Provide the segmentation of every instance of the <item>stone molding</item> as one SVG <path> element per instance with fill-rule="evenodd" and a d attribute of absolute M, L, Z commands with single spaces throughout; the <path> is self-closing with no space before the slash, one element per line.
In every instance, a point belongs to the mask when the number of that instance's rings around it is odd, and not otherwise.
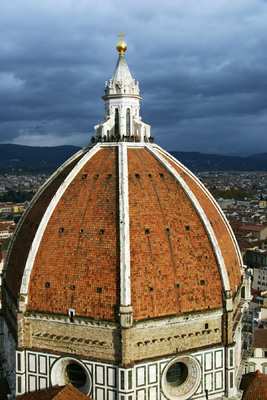
<path fill-rule="evenodd" d="M 120 314 L 121 325 L 124 327 L 128 327 L 132 325 L 132 317 L 131 298 L 131 287 L 130 244 L 129 221 L 128 183 L 128 164 L 127 147 L 125 143 L 120 143 L 118 146 L 119 181 L 119 206 L 120 246 L 120 307 L 121 305 Z"/>

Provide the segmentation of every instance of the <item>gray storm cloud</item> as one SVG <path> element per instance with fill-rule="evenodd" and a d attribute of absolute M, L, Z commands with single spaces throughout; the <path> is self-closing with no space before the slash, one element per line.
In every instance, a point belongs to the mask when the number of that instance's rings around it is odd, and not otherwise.
<path fill-rule="evenodd" d="M 267 68 L 266 37 L 267 2 L 262 0 L 203 0 L 129 1 L 107 0 L 98 3 L 90 0 L 46 0 L 40 3 L 33 0 L 0 0 L 0 142 L 47 145 L 67 144 L 86 145 L 95 125 L 102 119 L 104 111 L 101 98 L 105 80 L 111 77 L 116 61 L 115 45 L 118 31 L 126 32 L 128 47 L 127 60 L 134 76 L 139 80 L 143 96 L 142 114 L 144 120 L 152 125 L 153 134 L 158 142 L 168 149 L 228 153 L 267 152 Z"/>

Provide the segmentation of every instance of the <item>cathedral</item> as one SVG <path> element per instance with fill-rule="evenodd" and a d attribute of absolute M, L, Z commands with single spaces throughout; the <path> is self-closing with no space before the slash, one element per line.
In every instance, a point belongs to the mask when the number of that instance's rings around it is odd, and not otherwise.
<path fill-rule="evenodd" d="M 232 230 L 216 201 L 196 176 L 170 154 L 154 142 L 149 125 L 142 121 L 140 114 L 141 98 L 139 84 L 132 75 L 126 61 L 127 44 L 122 37 L 117 44 L 118 58 L 113 77 L 106 82 L 104 95 L 105 111 L 104 121 L 95 126 L 95 133 L 90 144 L 74 155 L 55 171 L 37 193 L 17 226 L 3 267 L 1 333 L 2 346 L 1 361 L 13 397 L 47 388 L 71 384 L 85 395 L 95 400 L 140 400 L 239 399 L 238 386 L 241 374 L 242 316 L 249 294 L 249 283 L 245 275 L 240 252 Z"/>

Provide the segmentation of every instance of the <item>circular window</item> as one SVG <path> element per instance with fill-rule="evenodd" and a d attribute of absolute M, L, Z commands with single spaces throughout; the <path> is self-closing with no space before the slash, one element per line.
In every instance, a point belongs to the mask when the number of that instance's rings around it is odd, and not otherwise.
<path fill-rule="evenodd" d="M 162 389 L 166 397 L 171 400 L 186 400 L 190 398 L 194 394 L 198 387 L 200 383 L 201 375 L 201 371 L 200 366 L 197 360 L 190 356 L 181 356 L 171 361 L 165 368 L 163 372 L 162 379 Z"/>
<path fill-rule="evenodd" d="M 87 375 L 84 369 L 81 365 L 77 363 L 72 362 L 66 366 L 66 372 L 65 370 L 67 380 L 74 386 L 79 389 L 85 386 L 86 384 L 87 379 Z"/>
<path fill-rule="evenodd" d="M 61 358 L 56 361 L 53 365 L 51 371 L 51 382 L 53 386 L 59 385 L 60 386 L 66 385 L 70 383 L 83 393 L 88 394 L 90 393 L 92 385 L 92 381 L 89 372 L 84 364 L 78 360 L 71 358 L 67 357 L 65 358 Z"/>
<path fill-rule="evenodd" d="M 177 362 L 169 367 L 166 374 L 166 380 L 169 385 L 174 386 L 178 386 L 184 383 L 186 380 L 188 376 L 188 370 L 187 365 L 181 362 Z"/>

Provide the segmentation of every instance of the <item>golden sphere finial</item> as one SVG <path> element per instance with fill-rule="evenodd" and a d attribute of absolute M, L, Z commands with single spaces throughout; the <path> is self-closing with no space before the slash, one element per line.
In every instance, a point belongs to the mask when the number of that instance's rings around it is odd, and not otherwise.
<path fill-rule="evenodd" d="M 116 48 L 119 54 L 120 55 L 124 55 L 127 49 L 127 44 L 124 39 L 125 36 L 124 33 L 121 33 L 118 35 L 119 39 L 117 43 Z"/>

